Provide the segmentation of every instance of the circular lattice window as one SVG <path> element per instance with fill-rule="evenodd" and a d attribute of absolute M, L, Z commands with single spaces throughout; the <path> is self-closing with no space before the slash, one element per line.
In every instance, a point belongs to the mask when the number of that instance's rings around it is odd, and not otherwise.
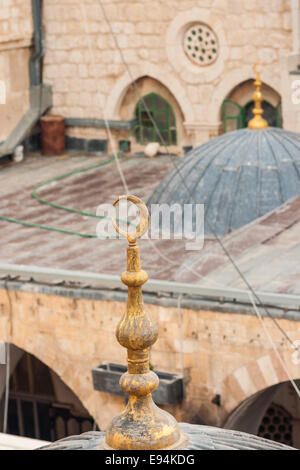
<path fill-rule="evenodd" d="M 186 54 L 190 60 L 198 65 L 205 66 L 212 64 L 217 59 L 219 46 L 218 45 L 218 39 L 214 31 L 210 27 L 206 25 L 201 23 L 197 23 L 190 27 L 186 32 L 184 36 L 184 49 Z"/>
<path fill-rule="evenodd" d="M 293 444 L 293 439 L 292 437 L 293 433 L 292 416 L 280 405 L 273 404 L 268 408 L 260 426 L 258 435 L 265 438 L 292 446 Z"/>

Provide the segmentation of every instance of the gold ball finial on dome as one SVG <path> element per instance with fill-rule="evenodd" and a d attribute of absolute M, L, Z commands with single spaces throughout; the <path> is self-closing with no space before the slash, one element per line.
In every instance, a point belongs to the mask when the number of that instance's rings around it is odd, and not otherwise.
<path fill-rule="evenodd" d="M 117 328 L 116 335 L 118 342 L 127 349 L 128 357 L 128 371 L 121 377 L 120 382 L 121 389 L 128 395 L 128 403 L 124 411 L 113 419 L 107 429 L 104 448 L 118 450 L 150 450 L 173 449 L 184 449 L 188 441 L 187 437 L 182 433 L 175 419 L 168 413 L 157 407 L 152 398 L 152 393 L 158 386 L 159 380 L 156 374 L 150 370 L 149 349 L 156 341 L 158 337 L 158 328 L 144 309 L 142 286 L 148 279 L 147 273 L 141 269 L 140 254 L 139 248 L 136 243 L 137 239 L 142 237 L 148 230 L 150 219 L 147 207 L 140 199 L 134 196 L 122 196 L 114 203 L 114 207 L 122 200 L 130 201 L 138 207 L 140 218 L 140 223 L 135 232 L 130 234 L 123 232 L 112 219 L 112 222 L 117 232 L 129 240 L 127 251 L 127 270 L 122 275 L 121 280 L 128 288 L 128 299 L 126 311 Z"/>
<path fill-rule="evenodd" d="M 262 64 L 258 61 L 254 66 L 254 70 L 256 74 L 256 79 L 254 83 L 256 90 L 253 96 L 254 104 L 254 108 L 253 110 L 254 118 L 248 122 L 248 128 L 252 130 L 261 130 L 266 129 L 269 127 L 268 123 L 262 116 L 264 112 L 262 108 L 263 96 L 261 90 L 262 83 L 260 76 L 260 68 Z"/>

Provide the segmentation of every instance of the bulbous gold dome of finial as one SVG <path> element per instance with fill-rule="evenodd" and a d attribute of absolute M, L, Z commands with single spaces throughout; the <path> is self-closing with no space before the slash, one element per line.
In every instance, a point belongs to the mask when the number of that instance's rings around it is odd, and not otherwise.
<path fill-rule="evenodd" d="M 261 130 L 266 129 L 269 127 L 268 123 L 262 116 L 264 112 L 262 108 L 263 96 L 261 90 L 262 82 L 261 82 L 259 66 L 262 64 L 258 62 L 254 66 L 254 70 L 256 74 L 256 79 L 254 83 L 256 90 L 253 96 L 254 104 L 254 108 L 253 110 L 254 118 L 248 122 L 248 128 L 252 130 Z"/>

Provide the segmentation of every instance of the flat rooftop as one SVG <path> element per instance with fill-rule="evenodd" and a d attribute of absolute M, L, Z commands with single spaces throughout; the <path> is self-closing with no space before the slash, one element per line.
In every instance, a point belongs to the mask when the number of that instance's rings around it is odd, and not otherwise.
<path fill-rule="evenodd" d="M 0 250 L 0 263 L 31 265 L 72 270 L 83 270 L 97 273 L 120 274 L 124 269 L 126 262 L 126 240 L 107 240 L 83 238 L 79 236 L 26 227 L 0 220 L 2 239 Z M 71 231 L 96 235 L 98 219 L 57 209 L 40 203 L 32 198 L 31 192 L 36 185 L 66 173 L 107 161 L 108 157 L 104 155 L 88 156 L 45 157 L 40 156 L 28 156 L 22 163 L 3 166 L 0 170 L 0 215 L 22 221 L 49 226 Z M 95 214 L 100 204 L 112 204 L 114 200 L 125 192 L 115 161 L 107 165 L 54 182 L 38 191 L 39 196 L 53 203 Z M 130 194 L 135 195 L 146 201 L 165 173 L 173 166 L 169 156 L 160 156 L 153 159 L 142 157 L 127 157 L 119 159 Z M 146 250 L 143 254 L 143 265 L 152 277 L 157 276 L 158 272 L 166 270 L 166 263 L 161 264 L 160 252 Z M 164 245 L 169 245 L 168 256 L 176 260 L 176 268 L 180 266 L 180 260 L 177 260 L 177 245 L 171 242 L 157 241 L 160 250 L 164 252 Z M 142 245 L 150 243 L 146 241 L 140 241 Z M 168 278 L 167 272 L 164 278 Z"/>
<path fill-rule="evenodd" d="M 234 232 L 223 239 L 223 243 L 252 286 L 260 291 L 284 294 L 300 294 L 300 198 L 296 198 L 273 212 Z M 118 275 L 125 269 L 127 241 L 82 238 L 78 236 L 26 227 L 0 220 L 1 232 L 0 263 L 34 266 Z M 108 156 L 71 155 L 59 157 L 45 157 L 38 155 L 30 155 L 22 163 L 6 165 L 0 168 L 0 215 L 32 223 L 45 225 L 71 231 L 96 234 L 97 219 L 64 211 L 38 203 L 31 195 L 33 186 L 66 173 L 106 161 Z M 186 251 L 184 240 L 141 240 L 142 265 L 152 279 L 198 284 L 204 287 L 246 289 L 244 284 L 221 248 L 214 240 L 207 239 L 201 251 Z M 54 203 L 96 214 L 97 207 L 104 203 L 110 203 L 125 192 L 115 161 L 107 165 L 54 182 L 38 191 L 39 196 Z M 163 155 L 152 159 L 141 156 L 121 157 L 120 163 L 130 192 L 146 201 L 165 174 L 173 166 L 170 157 Z"/>

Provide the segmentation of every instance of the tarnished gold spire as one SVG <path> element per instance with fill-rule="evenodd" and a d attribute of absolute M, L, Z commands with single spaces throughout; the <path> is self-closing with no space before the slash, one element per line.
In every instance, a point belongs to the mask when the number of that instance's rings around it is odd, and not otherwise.
<path fill-rule="evenodd" d="M 258 62 L 254 66 L 254 70 L 256 74 L 256 79 L 254 84 L 256 88 L 256 90 L 253 96 L 254 104 L 254 108 L 253 110 L 254 118 L 248 122 L 248 128 L 254 130 L 260 130 L 265 129 L 269 127 L 268 123 L 262 116 L 264 112 L 262 108 L 263 96 L 261 90 L 262 82 L 261 82 L 259 66 L 262 64 Z"/>
<path fill-rule="evenodd" d="M 159 380 L 156 374 L 149 368 L 149 348 L 156 342 L 158 335 L 157 327 L 143 307 L 142 286 L 148 279 L 147 273 L 141 269 L 139 248 L 135 242 L 147 232 L 149 224 L 149 213 L 147 208 L 141 200 L 134 196 L 123 196 L 113 203 L 115 207 L 120 200 L 127 200 L 133 203 L 138 207 L 140 214 L 140 223 L 135 233 L 123 233 L 113 220 L 112 221 L 118 233 L 127 238 L 129 242 L 127 250 L 127 271 L 123 273 L 121 278 L 123 283 L 128 286 L 128 301 L 126 311 L 117 328 L 116 335 L 119 343 L 128 350 L 128 371 L 121 377 L 120 382 L 121 389 L 129 395 L 128 403 L 124 411 L 113 419 L 106 432 L 106 448 L 121 450 L 137 450 L 182 449 L 187 442 L 186 436 L 182 434 L 175 419 L 171 415 L 157 407 L 153 401 L 151 394 L 158 386 Z"/>

